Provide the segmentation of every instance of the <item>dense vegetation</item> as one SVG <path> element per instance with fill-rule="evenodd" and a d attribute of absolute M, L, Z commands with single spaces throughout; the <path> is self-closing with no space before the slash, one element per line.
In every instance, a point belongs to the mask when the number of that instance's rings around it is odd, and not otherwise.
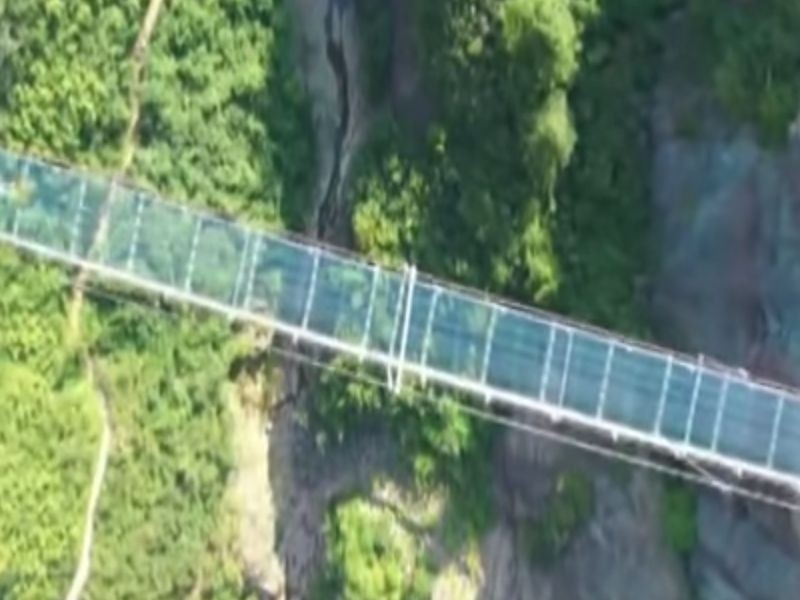
<path fill-rule="evenodd" d="M 435 107 L 431 122 L 413 123 L 426 115 L 393 110 L 387 87 L 392 66 L 389 25 L 377 16 L 379 2 L 360 1 L 359 13 L 372 49 L 367 65 L 371 97 L 385 112 L 356 169 L 352 190 L 354 236 L 359 249 L 385 262 L 412 261 L 427 271 L 515 297 L 527 303 L 538 303 L 626 332 L 647 335 L 638 281 L 647 269 L 646 243 L 648 183 L 647 107 L 664 41 L 657 25 L 678 5 L 670 0 L 582 2 L 459 0 L 414 3 L 414 16 L 421 44 L 423 92 Z M 423 451 L 406 432 L 433 429 L 430 440 L 453 430 L 450 413 L 440 412 L 439 424 L 416 402 L 401 397 L 393 399 L 359 385 L 338 386 L 326 379 L 318 407 L 328 428 L 335 427 L 340 434 L 386 421 L 412 463 L 459 499 L 462 521 L 482 524 L 456 536 L 460 543 L 480 535 L 492 518 L 492 495 L 471 495 L 450 478 L 464 471 L 488 474 L 492 440 L 480 422 L 459 416 L 460 449 L 455 455 Z M 551 511 L 525 528 L 524 541 L 533 560 L 545 563 L 555 561 L 594 510 L 591 481 L 568 472 L 559 478 Z M 431 448 L 449 447 L 439 442 Z"/>
<path fill-rule="evenodd" d="M 661 509 L 664 532 L 669 543 L 674 550 L 683 556 L 687 556 L 695 547 L 697 540 L 697 526 L 696 522 L 697 500 L 693 490 L 681 481 L 667 480 L 665 486 Z"/>
<path fill-rule="evenodd" d="M 699 38 L 705 41 L 698 56 L 709 59 L 708 70 L 719 98 L 735 118 L 754 124 L 767 143 L 780 144 L 786 140 L 788 127 L 797 114 L 800 103 L 800 46 L 797 42 L 797 32 L 800 25 L 800 4 L 794 0 L 766 0 L 758 3 L 744 2 L 732 6 L 723 0 L 701 0 L 690 3 Z"/>
<path fill-rule="evenodd" d="M 202 560 L 216 540 L 224 538 L 222 500 L 232 459 L 228 442 L 228 416 L 225 405 L 230 390 L 224 390 L 228 367 L 238 351 L 224 323 L 187 316 L 179 320 L 137 308 L 123 308 L 100 312 L 101 327 L 92 352 L 102 365 L 113 416 L 116 443 L 101 503 L 96 563 L 88 595 L 97 598 L 123 598 L 146 594 L 156 597 L 186 597 L 193 588 L 219 592 L 217 585 L 231 585 L 220 565 Z"/>
<path fill-rule="evenodd" d="M 108 167 L 118 161 L 119 143 L 129 117 L 128 94 L 131 50 L 136 36 L 142 2 L 137 0 L 92 3 L 82 0 L 13 2 L 2 0 L 0 4 L 0 19 L 2 23 L 3 54 L 0 72 L 0 141 L 5 145 L 66 160 Z"/>
<path fill-rule="evenodd" d="M 359 499 L 352 499 L 335 506 L 326 521 L 325 532 L 327 543 L 326 567 L 313 595 L 320 600 L 341 597 L 353 600 L 371 600 L 377 597 L 393 600 L 423 600 L 431 596 L 431 575 L 423 559 L 418 540 L 401 526 L 390 509 L 375 506 Z"/>
<path fill-rule="evenodd" d="M 485 427 L 479 427 L 471 417 L 457 409 L 452 397 L 440 392 L 424 392 L 432 402 L 424 401 L 418 389 L 410 387 L 397 396 L 368 380 L 356 380 L 338 373 L 322 374 L 314 418 L 316 427 L 325 434 L 327 442 L 344 442 L 348 434 L 369 428 L 388 428 L 400 447 L 405 469 L 421 489 L 445 485 L 449 490 L 451 513 L 457 514 L 458 522 L 450 533 L 453 547 L 485 531 L 491 520 L 491 496 L 487 486 L 474 487 L 474 481 L 489 479 L 487 456 L 491 453 L 492 431 Z M 356 371 L 356 366 L 344 364 L 345 369 Z"/>
<path fill-rule="evenodd" d="M 313 158 L 308 108 L 289 54 L 289 25 L 285 12 L 271 1 L 206 0 L 187 4 L 175 10 L 166 10 L 160 19 L 149 49 L 138 144 L 133 167 L 135 176 L 174 198 L 189 199 L 225 213 L 273 223 L 283 219 L 297 226 L 304 214 Z"/>
<path fill-rule="evenodd" d="M 246 585 L 231 541 L 229 510 L 224 493 L 231 465 L 226 385 L 231 360 L 243 350 L 222 321 L 183 314 L 121 307 L 104 293 L 87 304 L 80 347 L 71 350 L 64 342 L 67 281 L 58 270 L 38 266 L 3 252 L 0 273 L 4 286 L 0 339 L 1 402 L 9 416 L 0 430 L 0 489 L 6 499 L 0 517 L 0 597 L 46 598 L 63 596 L 74 570 L 99 427 L 95 399 L 101 389 L 108 399 L 115 439 L 99 512 L 88 598 L 244 597 Z M 166 194 L 189 198 L 229 214 L 245 214 L 262 221 L 297 220 L 302 213 L 311 142 L 305 103 L 288 63 L 288 25 L 282 8 L 264 1 L 212 0 L 177 6 L 165 4 L 145 61 L 141 115 L 131 177 Z M 140 1 L 39 0 L 22 3 L 0 2 L 0 145 L 113 171 L 119 164 L 124 133 L 135 99 L 130 86 L 132 49 L 148 2 Z M 85 378 L 84 349 L 95 362 L 98 390 L 91 389 Z"/>
<path fill-rule="evenodd" d="M 91 398 L 93 392 L 80 370 L 76 358 L 64 344 L 63 333 L 65 328 L 63 276 L 55 269 L 42 267 L 26 268 L 21 260 L 4 248 L 0 253 L 0 271 L 4 283 L 0 306 L 0 405 L 4 417 L 0 435 L 0 598 L 38 599 L 62 597 L 69 585 L 82 532 L 82 522 L 99 431 L 98 416 Z"/>
<path fill-rule="evenodd" d="M 392 110 L 392 22 L 383 0 L 357 0 L 371 101 L 379 116 L 350 181 L 353 238 L 360 251 L 388 263 L 414 262 L 427 271 L 626 331 L 646 335 L 640 282 L 647 269 L 648 111 L 662 56 L 668 51 L 665 27 L 678 14 L 690 47 L 706 58 L 689 74 L 711 81 L 715 97 L 736 120 L 753 125 L 768 143 L 780 144 L 800 102 L 800 5 L 794 0 L 731 3 L 721 0 L 419 0 L 410 3 L 419 49 L 422 98 L 404 111 Z M 89 598 L 242 597 L 245 584 L 231 551 L 224 491 L 231 466 L 225 384 L 231 361 L 243 351 L 222 322 L 178 311 L 169 314 L 92 299 L 86 311 L 80 348 L 64 341 L 66 290 L 60 273 L 4 251 L 0 253 L 0 402 L 4 416 L 0 441 L 0 598 L 60 597 L 72 574 L 99 425 L 82 351 L 95 357 L 99 384 L 110 403 L 116 441 L 100 512 Z M 116 169 L 136 93 L 140 94 L 141 110 L 130 177 L 161 192 L 250 220 L 299 226 L 305 216 L 313 163 L 308 106 L 290 60 L 290 24 L 279 0 L 208 0 L 166 4 L 146 54 L 143 88 L 131 90 L 132 50 L 147 3 L 143 0 L 0 0 L 0 145 L 109 170 Z M 313 418 L 330 443 L 367 428 L 385 428 L 408 459 L 401 469 L 421 492 L 444 491 L 448 504 L 440 525 L 448 551 L 456 551 L 483 533 L 494 517 L 488 481 L 493 432 L 453 408 L 449 396 L 413 385 L 397 398 L 378 387 L 330 374 L 323 376 Z M 335 504 L 328 517 L 325 593 L 355 598 L 424 597 L 432 573 L 419 538 L 399 527 L 390 513 L 356 498 Z M 554 560 L 593 510 L 591 483 L 567 473 L 558 484 L 552 511 L 526 529 L 527 545 L 536 560 Z M 668 485 L 664 498 L 665 536 L 679 553 L 688 554 L 696 543 L 695 498 L 687 488 Z"/>

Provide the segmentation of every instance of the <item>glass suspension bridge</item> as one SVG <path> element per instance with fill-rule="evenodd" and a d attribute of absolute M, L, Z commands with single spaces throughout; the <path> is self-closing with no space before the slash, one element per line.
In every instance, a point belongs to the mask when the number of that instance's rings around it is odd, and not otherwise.
<path fill-rule="evenodd" d="M 304 240 L 264 231 L 166 201 L 122 183 L 0 150 L 0 241 L 51 260 L 86 269 L 97 276 L 268 327 L 288 337 L 384 367 L 396 392 L 407 378 L 428 381 L 477 396 L 494 403 L 533 411 L 581 428 L 586 428 L 732 473 L 800 489 L 800 393 L 769 382 L 753 380 L 745 372 L 643 344 L 532 308 L 523 308 L 419 274 L 413 267 L 395 270 Z M 105 235 L 96 235 L 102 222 Z"/>

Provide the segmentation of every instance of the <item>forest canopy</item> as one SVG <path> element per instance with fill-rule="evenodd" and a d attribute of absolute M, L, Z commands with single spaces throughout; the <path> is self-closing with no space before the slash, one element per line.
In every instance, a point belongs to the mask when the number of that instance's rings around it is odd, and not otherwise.
<path fill-rule="evenodd" d="M 423 271 L 639 336 L 649 336 L 642 289 L 647 281 L 652 102 L 675 23 L 701 60 L 688 71 L 735 128 L 752 128 L 768 146 L 780 147 L 800 105 L 800 4 L 795 0 L 409 0 L 419 94 L 402 111 L 394 95 L 397 54 L 389 1 L 356 0 L 366 84 L 368 133 L 344 185 L 353 244 L 370 257 L 391 265 L 414 263 Z M 0 598 L 62 597 L 74 570 L 101 421 L 96 401 L 106 398 L 114 432 L 112 457 L 99 511 L 89 598 L 249 597 L 247 578 L 232 548 L 226 488 L 233 465 L 228 404 L 235 364 L 263 359 L 224 322 L 132 291 L 90 282 L 79 341 L 66 339 L 72 275 L 3 249 L 0 254 L 0 406 Z M 145 0 L 0 0 L 0 146 L 116 174 L 127 143 L 134 151 L 125 177 L 157 193 L 256 224 L 302 229 L 309 218 L 318 149 L 286 0 L 166 0 L 148 47 L 133 51 L 148 4 Z M 445 547 L 461 551 L 484 535 L 495 517 L 491 485 L 473 485 L 490 479 L 495 431 L 454 408 L 463 399 L 411 381 L 398 396 L 358 380 L 326 372 L 315 387 L 310 429 L 324 450 L 371 431 L 382 431 L 403 454 L 397 470 L 417 492 L 446 496 Z M 395 514 L 357 497 L 334 499 L 326 515 L 323 583 L 328 594 L 357 598 L 426 597 L 433 573 L 419 536 L 398 525 Z M 595 508 L 590 484 L 573 479 L 567 488 L 574 499 L 528 528 L 530 552 L 538 557 L 559 555 Z M 665 531 L 675 550 L 687 555 L 696 542 L 695 500 L 688 488 L 669 488 L 665 497 Z M 133 86 L 132 69 L 137 51 L 144 54 L 141 86 Z M 216 291 L 228 289 L 235 274 L 225 273 L 207 284 Z M 363 366 L 338 361 L 333 366 L 373 377 Z M 87 355 L 95 362 L 97 379 L 88 376 Z M 134 134 L 126 141 L 126 128 L 135 114 Z"/>

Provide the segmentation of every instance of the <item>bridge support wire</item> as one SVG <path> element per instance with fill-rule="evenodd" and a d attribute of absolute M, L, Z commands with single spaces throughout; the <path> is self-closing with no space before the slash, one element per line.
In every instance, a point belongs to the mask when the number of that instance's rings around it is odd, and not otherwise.
<path fill-rule="evenodd" d="M 434 404 L 445 403 L 474 417 L 506 427 L 556 443 L 624 462 L 634 467 L 645 468 L 661 474 L 717 490 L 726 495 L 733 495 L 794 512 L 800 512 L 800 488 L 789 487 L 793 500 L 784 499 L 776 495 L 752 490 L 735 483 L 728 483 L 713 475 L 692 461 L 687 462 L 699 472 L 688 471 L 641 456 L 636 456 L 544 427 L 527 423 L 455 400 L 448 396 L 434 397 L 422 390 L 412 390 L 411 394 L 416 399 Z M 340 364 L 328 362 L 285 347 L 273 345 L 268 350 L 285 358 L 349 377 L 354 380 L 394 392 L 394 387 L 377 377 L 354 371 Z M 89 293 L 112 301 L 128 303 L 132 302 L 173 319 L 178 319 L 179 315 L 170 311 L 163 306 L 152 304 L 105 289 L 98 283 L 89 282 L 84 287 Z M 69 276 L 65 277 L 64 286 L 72 286 Z"/>
<path fill-rule="evenodd" d="M 603 457 L 624 462 L 633 467 L 647 469 L 665 476 L 681 479 L 690 483 L 713 489 L 727 496 L 736 495 L 746 500 L 753 501 L 794 512 L 800 512 L 800 489 L 792 488 L 790 492 L 793 499 L 785 499 L 777 495 L 752 490 L 734 483 L 729 483 L 715 476 L 692 460 L 686 463 L 697 471 L 687 470 L 659 462 L 643 456 L 638 456 L 627 453 L 541 426 L 523 422 L 512 417 L 497 414 L 488 409 L 479 408 L 447 396 L 434 397 L 422 390 L 413 389 L 410 393 L 414 399 L 435 404 L 448 404 L 457 410 L 473 417 L 549 441 Z M 395 392 L 394 388 L 377 377 L 371 377 L 342 366 L 316 359 L 299 352 L 282 347 L 273 346 L 269 350 L 286 358 L 343 375 L 361 383 L 377 386 Z"/>

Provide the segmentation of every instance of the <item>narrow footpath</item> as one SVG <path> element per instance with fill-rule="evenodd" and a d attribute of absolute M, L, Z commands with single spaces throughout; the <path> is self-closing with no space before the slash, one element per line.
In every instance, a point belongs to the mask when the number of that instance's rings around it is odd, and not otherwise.
<path fill-rule="evenodd" d="M 84 359 L 87 376 L 95 391 L 98 411 L 102 420 L 102 431 L 87 508 L 80 556 L 66 600 L 80 600 L 89 578 L 94 537 L 94 528 L 97 509 L 111 449 L 113 436 L 106 392 L 95 381 L 96 369 L 91 356 L 84 350 Z M 123 177 L 131 166 L 136 146 L 136 136 L 141 110 L 141 87 L 148 47 L 163 4 L 163 0 L 150 0 L 149 4 L 132 52 L 132 68 L 131 89 L 129 98 L 131 114 L 123 141 L 121 157 L 114 179 Z M 85 269 L 80 269 L 72 286 L 71 300 L 68 311 L 68 344 L 80 350 L 81 317 L 85 290 L 91 274 Z M 90 253 L 102 247 L 106 237 L 114 186 L 110 186 L 92 243 Z"/>

